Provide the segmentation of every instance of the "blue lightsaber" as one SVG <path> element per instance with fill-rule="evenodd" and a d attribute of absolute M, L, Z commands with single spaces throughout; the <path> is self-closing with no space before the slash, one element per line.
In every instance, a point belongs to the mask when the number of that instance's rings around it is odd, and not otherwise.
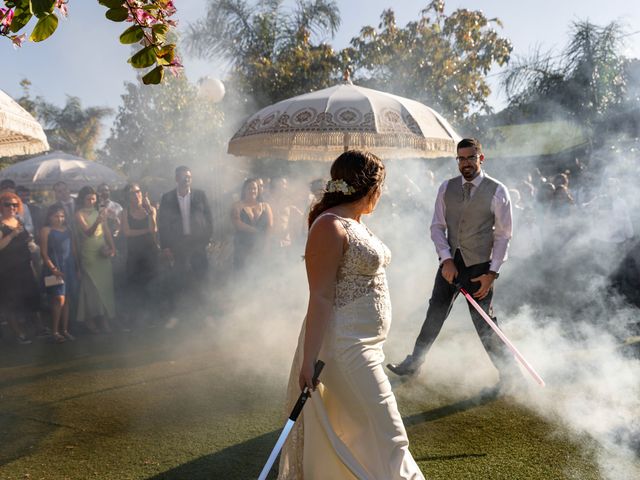
<path fill-rule="evenodd" d="M 288 436 L 301 412 L 304 405 L 311 393 L 309 388 L 305 386 L 296 403 L 278 439 L 269 457 L 258 478 L 258 480 L 265 480 L 273 465 Z M 320 359 L 315 364 L 312 382 L 315 386 L 319 376 L 325 364 Z"/>

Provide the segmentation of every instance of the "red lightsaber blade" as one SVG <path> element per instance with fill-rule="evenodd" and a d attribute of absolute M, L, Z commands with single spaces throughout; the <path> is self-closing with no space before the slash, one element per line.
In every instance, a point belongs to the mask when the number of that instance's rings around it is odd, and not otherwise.
<path fill-rule="evenodd" d="M 464 295 L 467 300 L 483 318 L 505 344 L 524 368 L 528 371 L 538 384 L 544 387 L 545 383 L 541 376 L 536 371 L 532 366 L 511 342 L 497 325 L 468 292 L 461 285 L 456 285 L 460 292 Z"/>

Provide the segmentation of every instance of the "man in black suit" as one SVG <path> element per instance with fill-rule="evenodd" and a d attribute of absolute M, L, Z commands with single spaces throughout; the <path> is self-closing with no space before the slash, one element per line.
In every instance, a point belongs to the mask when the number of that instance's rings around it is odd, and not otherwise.
<path fill-rule="evenodd" d="M 180 294 L 189 291 L 197 294 L 205 282 L 208 269 L 208 262 L 206 248 L 210 242 L 213 232 L 212 216 L 205 193 L 201 190 L 191 189 L 192 174 L 190 168 L 186 166 L 178 166 L 175 171 L 175 176 L 177 188 L 163 195 L 160 204 L 158 219 L 159 240 L 163 255 L 172 264 L 176 280 L 172 288 L 173 305 Z M 173 317 L 167 326 L 177 323 Z"/>

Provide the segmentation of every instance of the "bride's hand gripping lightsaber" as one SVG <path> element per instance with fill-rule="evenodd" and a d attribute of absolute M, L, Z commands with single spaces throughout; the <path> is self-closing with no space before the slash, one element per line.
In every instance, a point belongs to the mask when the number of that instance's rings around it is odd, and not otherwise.
<path fill-rule="evenodd" d="M 535 379 L 537 383 L 544 387 L 545 383 L 543 379 L 510 341 L 498 326 L 469 293 L 457 282 L 455 285 L 468 301 L 483 318 L 505 344 L 514 355 L 516 358 L 531 375 Z"/>
<path fill-rule="evenodd" d="M 284 444 L 297 419 L 301 412 L 304 405 L 311 393 L 309 387 L 305 386 L 296 403 L 268 459 L 257 480 L 266 480 L 267 476 L 273 465 L 277 456 Z M 312 382 L 314 386 L 317 382 L 320 374 L 325 364 L 320 359 L 315 364 Z"/>

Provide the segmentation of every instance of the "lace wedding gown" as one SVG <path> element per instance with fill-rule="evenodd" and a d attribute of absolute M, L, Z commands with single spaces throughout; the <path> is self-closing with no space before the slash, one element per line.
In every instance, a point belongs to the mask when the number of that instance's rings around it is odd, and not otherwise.
<path fill-rule="evenodd" d="M 419 480 L 424 478 L 408 449 L 408 440 L 391 386 L 383 369 L 384 355 L 382 349 L 391 322 L 391 308 L 384 269 L 391 259 L 389 249 L 363 225 L 356 221 L 334 215 L 342 224 L 347 234 L 348 245 L 338 272 L 334 307 L 335 315 L 327 330 L 319 356 L 326 364 L 320 376 L 321 383 L 306 404 L 282 451 L 278 480 L 406 480 Z M 298 378 L 303 357 L 304 324 L 292 366 L 287 395 L 287 413 L 291 410 L 300 393 Z"/>

